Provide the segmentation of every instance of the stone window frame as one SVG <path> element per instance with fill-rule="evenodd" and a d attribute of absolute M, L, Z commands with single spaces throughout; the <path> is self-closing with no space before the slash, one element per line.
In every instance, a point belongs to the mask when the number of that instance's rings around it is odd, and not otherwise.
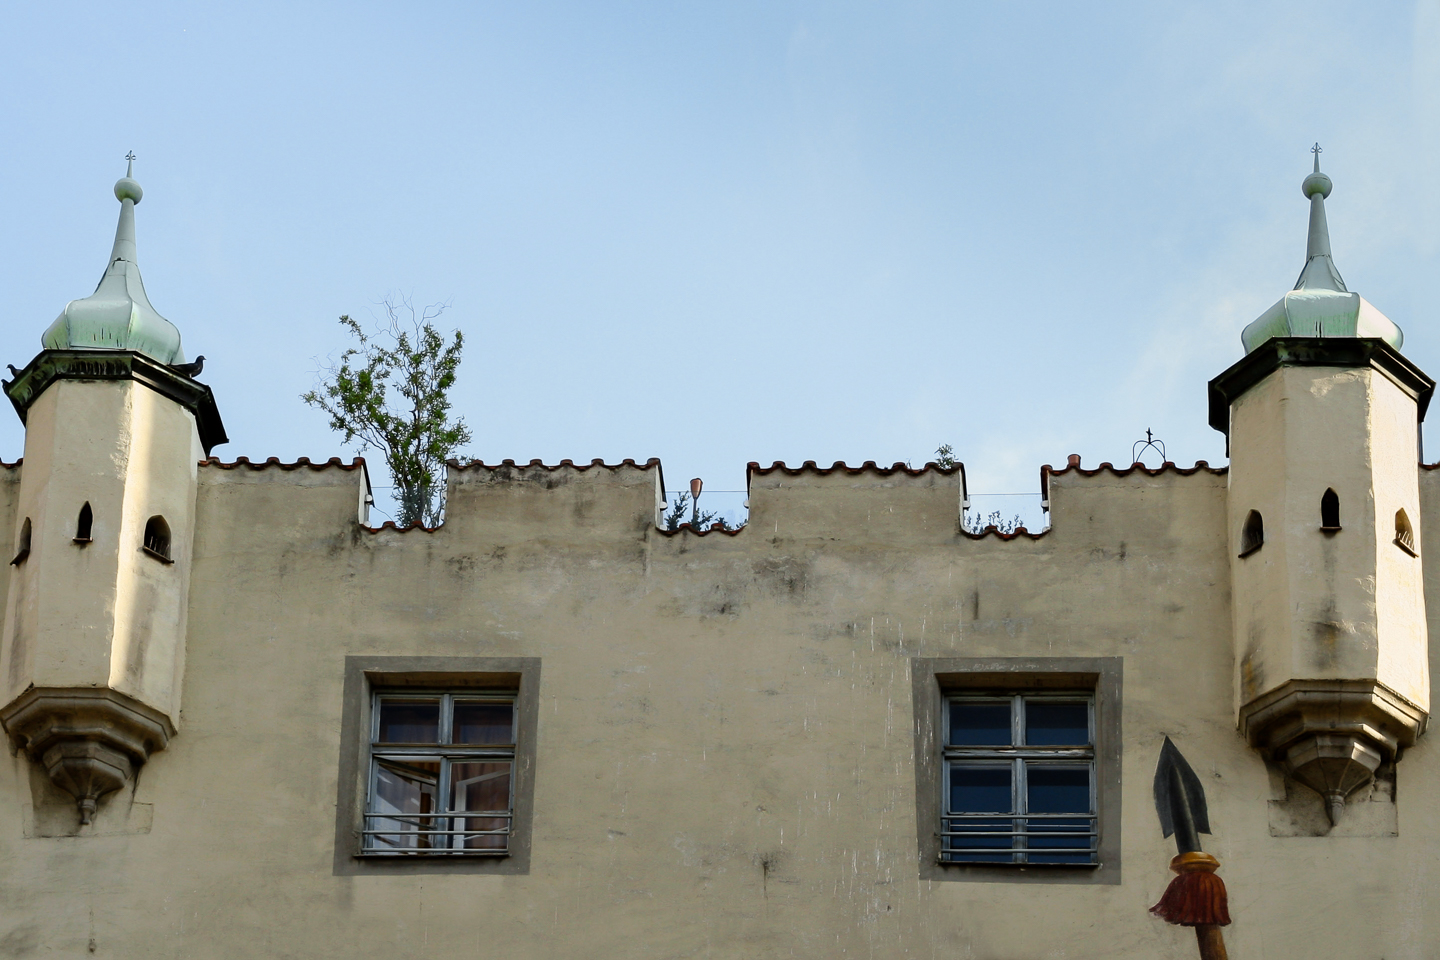
<path fill-rule="evenodd" d="M 406 657 L 346 656 L 338 770 L 333 874 L 337 876 L 466 874 L 485 875 L 527 875 L 530 871 L 539 707 L 540 657 Z M 374 693 L 412 687 L 417 689 L 476 690 L 514 689 L 516 693 L 516 745 L 514 770 L 512 827 L 508 855 L 380 857 L 364 854 L 361 833 L 367 792 Z"/>
<path fill-rule="evenodd" d="M 946 658 L 913 658 L 911 664 L 913 707 L 918 872 L 921 880 L 968 882 L 1117 885 L 1121 883 L 1121 782 L 1123 657 L 982 658 Z M 1028 691 L 1093 691 L 1095 707 L 1095 783 L 1099 829 L 1098 862 L 1094 867 L 958 863 L 942 861 L 940 832 L 944 735 L 942 725 L 946 697 L 956 693 L 988 690 L 1021 693 Z"/>

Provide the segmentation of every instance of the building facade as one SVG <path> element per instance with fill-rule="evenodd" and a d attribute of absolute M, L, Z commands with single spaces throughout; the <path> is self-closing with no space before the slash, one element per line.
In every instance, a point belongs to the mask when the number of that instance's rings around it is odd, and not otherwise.
<path fill-rule="evenodd" d="M 1216 928 L 1233 958 L 1430 958 L 1440 953 L 1433 875 L 1440 872 L 1440 758 L 1425 730 L 1440 565 L 1428 565 L 1421 532 L 1440 508 L 1440 476 L 1419 461 L 1418 429 L 1435 384 L 1402 355 L 1400 329 L 1344 285 L 1331 259 L 1319 162 L 1303 186 L 1312 208 L 1306 265 L 1294 289 L 1245 331 L 1245 357 L 1210 383 L 1211 423 L 1228 436 L 1230 466 L 1041 469 L 1050 526 L 1042 533 L 964 532 L 964 467 L 749 465 L 749 523 L 738 532 L 659 529 L 665 486 L 659 462 L 452 464 L 445 523 L 435 530 L 367 526 L 364 462 L 225 462 L 209 454 L 226 439 L 217 404 L 181 351 L 179 332 L 148 303 L 135 261 L 135 180 L 122 179 L 116 245 L 96 294 L 66 306 L 32 361 L 3 386 L 27 428 L 23 461 L 0 468 L 0 524 L 14 531 L 0 639 L 0 714 L 13 755 L 0 771 L 0 957 L 744 957 L 1177 958 L 1197 956 L 1197 935 L 1154 915 L 1187 837 L 1218 861 L 1232 923 Z M 1186 764 L 1156 773 L 1167 739 Z"/>

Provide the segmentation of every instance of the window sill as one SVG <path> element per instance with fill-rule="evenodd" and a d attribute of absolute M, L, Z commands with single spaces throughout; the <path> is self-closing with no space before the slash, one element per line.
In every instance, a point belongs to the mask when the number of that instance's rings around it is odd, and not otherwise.
<path fill-rule="evenodd" d="M 1320 526 L 1320 532 L 1328 534 L 1332 534 L 1340 531 L 1343 528 L 1339 526 Z"/>
<path fill-rule="evenodd" d="M 975 868 L 1028 869 L 1032 868 L 1048 870 L 1057 868 L 1064 869 L 1095 869 L 1104 865 L 1100 862 L 1084 863 L 1047 863 L 989 862 L 971 862 L 951 861 L 943 860 L 934 861 L 941 867 L 954 868 Z"/>
<path fill-rule="evenodd" d="M 435 860 L 497 859 L 511 856 L 510 851 L 500 851 L 419 851 L 408 853 L 397 853 L 369 851 L 353 854 L 355 859 L 376 861 Z"/>
<path fill-rule="evenodd" d="M 1393 542 L 1398 547 L 1407 554 L 1412 557 L 1418 558 L 1418 553 L 1413 547 L 1408 545 L 1399 538 L 1395 538 Z"/>
<path fill-rule="evenodd" d="M 22 550 L 10 561 L 10 565 L 17 566 L 25 561 L 29 555 L 29 548 Z"/>
<path fill-rule="evenodd" d="M 147 555 L 167 565 L 172 565 L 174 560 L 147 546 L 142 546 L 142 552 Z"/>
<path fill-rule="evenodd" d="M 1263 547 L 1263 543 L 1249 548 L 1239 553 L 1237 556 L 1242 559 L 1252 555 L 1257 552 Z"/>

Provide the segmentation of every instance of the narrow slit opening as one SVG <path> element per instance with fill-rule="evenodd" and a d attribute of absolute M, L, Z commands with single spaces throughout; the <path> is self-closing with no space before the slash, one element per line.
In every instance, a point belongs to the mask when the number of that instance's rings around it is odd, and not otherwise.
<path fill-rule="evenodd" d="M 1243 525 L 1240 546 L 1239 557 L 1245 557 L 1259 550 L 1264 542 L 1263 519 L 1258 511 L 1250 510 Z"/>
<path fill-rule="evenodd" d="M 10 565 L 17 565 L 21 563 L 28 557 L 31 547 L 32 526 L 30 518 L 26 517 L 23 523 L 17 542 L 17 551 Z"/>
<path fill-rule="evenodd" d="M 169 525 L 162 516 L 157 515 L 152 517 L 147 521 L 144 531 L 142 546 L 144 552 L 166 563 L 173 562 L 171 555 L 171 535 Z"/>
<path fill-rule="evenodd" d="M 78 544 L 85 544 L 91 542 L 92 536 L 93 512 L 88 500 L 80 509 L 77 521 L 76 531 L 73 541 Z"/>
<path fill-rule="evenodd" d="M 1395 544 L 1411 556 L 1419 556 L 1415 546 L 1413 529 L 1406 513 L 1402 507 L 1395 515 Z"/>
<path fill-rule="evenodd" d="M 1338 496 L 1332 488 L 1327 488 L 1321 499 L 1321 529 L 1327 531 L 1336 531 L 1340 529 L 1340 509 Z"/>

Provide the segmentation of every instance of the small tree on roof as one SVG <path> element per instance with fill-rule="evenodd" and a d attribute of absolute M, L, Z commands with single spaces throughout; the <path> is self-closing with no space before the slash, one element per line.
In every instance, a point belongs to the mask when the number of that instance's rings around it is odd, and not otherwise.
<path fill-rule="evenodd" d="M 417 310 L 408 298 L 381 301 L 386 315 L 376 335 L 367 335 L 361 324 L 345 314 L 338 319 L 358 344 L 342 352 L 339 362 L 323 369 L 316 388 L 302 394 L 302 400 L 328 414 L 332 428 L 343 436 L 344 443 L 358 443 L 360 451 L 375 448 L 383 453 L 396 490 L 401 527 L 416 523 L 436 527 L 444 515 L 444 464 L 472 435 L 462 418 L 451 420 L 449 392 L 455 383 L 463 345 L 463 334 L 456 329 L 450 342 L 432 323 L 449 305 L 439 302 Z"/>

